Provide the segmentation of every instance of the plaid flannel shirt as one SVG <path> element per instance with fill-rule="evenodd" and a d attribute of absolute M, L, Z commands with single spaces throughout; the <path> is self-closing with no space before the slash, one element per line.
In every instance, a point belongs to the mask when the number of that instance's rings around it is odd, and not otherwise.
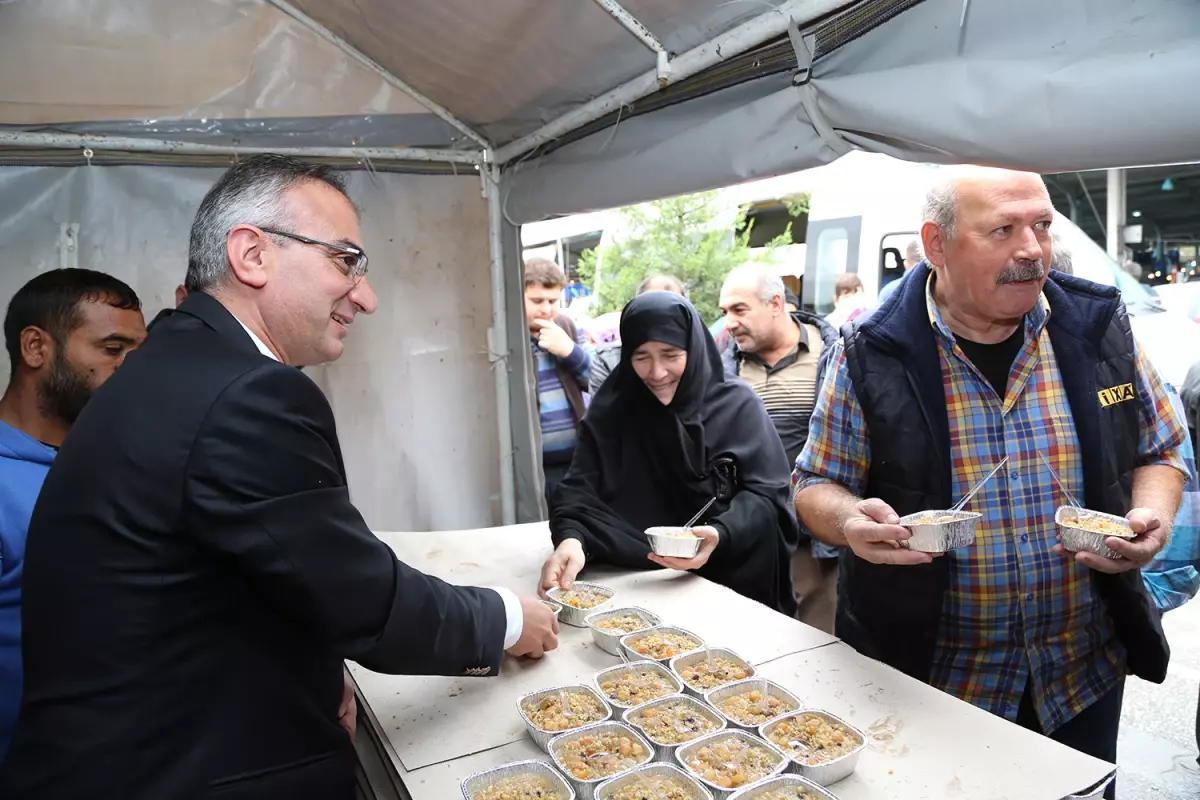
<path fill-rule="evenodd" d="M 1195 452 L 1189 436 L 1180 447 L 1180 453 L 1191 473 L 1184 490 L 1180 507 L 1175 517 L 1172 535 L 1167 545 L 1142 571 L 1143 583 L 1159 610 L 1164 612 L 1180 607 L 1200 591 L 1200 482 L 1197 478 Z M 1168 386 L 1173 408 L 1180 419 L 1186 418 L 1182 401 L 1173 387 Z"/>
<path fill-rule="evenodd" d="M 982 513 L 974 547 L 946 554 L 949 574 L 929 683 L 988 711 L 1014 721 L 1028 680 L 1043 729 L 1050 733 L 1114 688 L 1125 675 L 1124 652 L 1086 567 L 1051 552 L 1057 540 L 1054 511 L 1066 502 L 1038 455 L 1048 458 L 1073 495 L 1083 496 L 1083 477 L 1075 425 L 1046 328 L 1050 310 L 1045 298 L 1025 317 L 1025 343 L 1012 367 L 1003 400 L 960 349 L 933 302 L 930 281 L 925 295 L 941 359 L 952 456 L 952 495 L 961 497 L 1007 454 L 1010 463 L 972 499 L 970 509 Z M 814 411 L 808 443 L 798 459 L 793 482 L 796 492 L 816 483 L 839 483 L 861 497 L 871 459 L 869 435 L 847 370 L 844 353 L 838 351 Z M 1138 466 L 1162 464 L 1187 472 L 1178 448 L 1187 438 L 1157 373 L 1138 350 L 1136 398 L 1139 412 Z"/>

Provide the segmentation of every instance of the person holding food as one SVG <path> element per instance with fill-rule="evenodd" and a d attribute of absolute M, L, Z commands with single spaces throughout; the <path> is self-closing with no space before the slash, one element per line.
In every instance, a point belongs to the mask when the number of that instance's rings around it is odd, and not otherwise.
<path fill-rule="evenodd" d="M 634 569 L 661 567 L 692 571 L 789 615 L 795 612 L 788 562 L 799 535 L 788 497 L 790 475 L 782 445 L 761 401 L 746 383 L 725 375 L 717 347 L 693 306 L 681 295 L 655 290 L 634 298 L 621 316 L 622 358 L 616 371 L 596 396 L 580 427 L 580 438 L 570 469 L 551 499 L 550 528 L 555 551 L 542 568 L 541 589 L 570 588 L 584 564 L 605 564 Z M 694 558 L 666 558 L 653 553 L 645 531 L 652 527 L 681 525 L 715 497 L 704 523 L 692 531 L 703 540 Z"/>
<path fill-rule="evenodd" d="M 1138 572 L 1166 543 L 1188 472 L 1178 450 L 1186 435 L 1158 375 L 1135 343 L 1118 290 L 1048 270 L 1054 256 L 1050 230 L 1054 213 L 1044 182 L 1037 174 L 978 168 L 954 170 L 927 197 L 922 235 L 926 259 L 872 315 L 855 323 L 836 357 L 813 414 L 810 437 L 797 462 L 796 507 L 804 525 L 829 544 L 849 546 L 842 554 L 836 634 L 858 650 L 984 709 L 1094 756 L 1114 763 L 1125 675 L 1163 682 L 1170 654 L 1156 613 Z M 948 509 L 1006 457 L 1007 465 L 972 498 L 966 509 L 981 514 L 973 546 L 939 555 L 905 548 L 911 534 L 898 520 L 909 513 Z M 1128 520 L 1129 537 L 1103 540 L 1121 559 L 1065 551 L 1057 540 L 1056 512 L 1070 493 L 1089 509 Z"/>

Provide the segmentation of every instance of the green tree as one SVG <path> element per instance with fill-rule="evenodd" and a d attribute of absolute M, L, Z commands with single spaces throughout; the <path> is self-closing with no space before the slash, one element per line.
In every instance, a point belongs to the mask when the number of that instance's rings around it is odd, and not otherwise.
<path fill-rule="evenodd" d="M 661 200 L 620 209 L 625 228 L 604 246 L 583 252 L 576 267 L 581 281 L 593 289 L 596 298 L 593 313 L 597 315 L 621 309 L 634 295 L 637 285 L 646 277 L 656 274 L 670 274 L 679 278 L 706 325 L 720 316 L 718 301 L 723 280 L 730 270 L 748 261 L 769 259 L 776 246 L 790 242 L 790 229 L 767 246 L 752 252 L 748 246 L 751 225 L 745 225 L 745 210 L 740 211 L 732 224 L 723 220 L 716 192 L 706 192 Z"/>

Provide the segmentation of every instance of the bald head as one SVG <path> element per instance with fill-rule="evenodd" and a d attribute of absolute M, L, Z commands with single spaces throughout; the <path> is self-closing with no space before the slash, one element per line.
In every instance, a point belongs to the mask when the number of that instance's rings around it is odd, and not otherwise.
<path fill-rule="evenodd" d="M 980 326 L 975 330 L 957 331 L 976 341 L 987 342 L 991 331 L 1009 333 L 1038 300 L 1053 253 L 1050 231 L 1054 210 L 1043 180 L 1038 174 L 990 168 L 970 167 L 949 170 L 944 180 L 929 192 L 921 234 L 926 260 L 932 265 L 937 277 L 935 297 L 952 317 L 975 320 Z"/>

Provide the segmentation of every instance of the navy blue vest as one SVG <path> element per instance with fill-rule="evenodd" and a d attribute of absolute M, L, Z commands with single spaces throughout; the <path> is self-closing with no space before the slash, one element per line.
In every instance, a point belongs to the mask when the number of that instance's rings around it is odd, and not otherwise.
<path fill-rule="evenodd" d="M 876 312 L 854 326 L 846 340 L 847 368 L 870 434 L 872 459 L 863 496 L 882 498 L 901 515 L 952 505 L 948 423 L 939 353 L 927 311 L 925 289 L 930 268 L 922 262 Z M 1044 291 L 1052 309 L 1047 329 L 1076 425 L 1083 468 L 1085 506 L 1121 516 L 1129 510 L 1138 443 L 1137 404 L 1128 401 L 1101 408 L 1098 390 L 1136 382 L 1133 336 L 1117 290 L 1052 271 Z M 836 634 L 853 647 L 923 681 L 929 677 L 948 572 L 947 559 L 920 566 L 875 565 L 858 558 L 846 547 L 840 561 Z M 1134 675 L 1160 684 L 1165 678 L 1170 653 L 1157 612 L 1145 591 L 1138 571 L 1112 576 L 1093 571 L 1092 580 L 1128 653 L 1128 666 Z"/>

